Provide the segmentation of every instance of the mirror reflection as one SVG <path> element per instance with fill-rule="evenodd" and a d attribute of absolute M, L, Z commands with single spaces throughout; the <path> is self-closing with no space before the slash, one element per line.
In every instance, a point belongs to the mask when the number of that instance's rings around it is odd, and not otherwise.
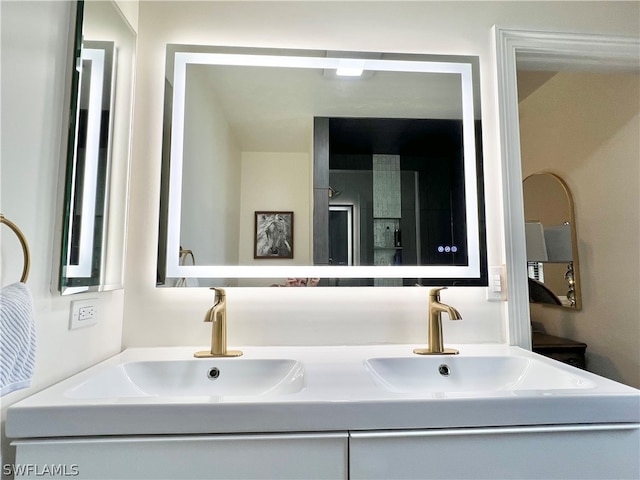
<path fill-rule="evenodd" d="M 485 266 L 482 189 L 477 58 L 335 52 L 266 50 L 174 45 L 168 47 L 158 277 L 160 285 L 234 286 L 283 284 L 286 278 L 320 278 L 319 285 L 376 285 L 381 278 L 394 279 L 386 284 L 481 282 Z M 257 238 L 256 211 L 295 213 L 293 256 L 255 256 Z M 341 67 L 362 69 L 360 76 L 342 76 L 337 73 Z M 178 252 L 191 251 L 186 263 Z"/>
<path fill-rule="evenodd" d="M 76 40 L 72 86 L 70 121 L 65 188 L 65 198 L 59 288 L 62 294 L 121 288 L 129 156 L 130 123 L 133 85 L 133 61 L 135 46 L 135 34 L 115 3 L 107 1 L 77 3 Z"/>
<path fill-rule="evenodd" d="M 463 165 L 461 151 L 462 121 L 449 119 L 355 118 L 316 118 L 316 129 L 328 125 L 329 177 L 329 223 L 323 224 L 325 207 L 315 209 L 313 246 L 315 264 L 396 266 L 411 265 L 465 265 L 468 260 L 465 226 L 465 201 Z M 418 280 L 406 279 L 337 279 L 331 284 L 368 286 L 373 285 L 413 285 Z M 316 168 L 315 185 L 326 184 L 321 168 Z M 322 143 L 318 142 L 314 148 L 322 151 Z M 323 157 L 320 153 L 315 155 L 316 162 Z"/>
<path fill-rule="evenodd" d="M 578 260 L 573 199 L 566 183 L 557 175 L 547 172 L 541 172 L 526 177 L 523 184 L 526 241 L 530 299 L 531 303 L 538 303 L 576 309 L 581 308 L 581 295 L 578 271 Z"/>

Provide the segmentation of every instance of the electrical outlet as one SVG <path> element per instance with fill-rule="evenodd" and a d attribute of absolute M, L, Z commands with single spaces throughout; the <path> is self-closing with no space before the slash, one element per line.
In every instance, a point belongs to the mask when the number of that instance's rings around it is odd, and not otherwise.
<path fill-rule="evenodd" d="M 96 312 L 96 307 L 93 305 L 89 306 L 79 308 L 78 313 L 78 317 L 79 321 L 83 321 L 90 320 L 94 319 Z"/>
<path fill-rule="evenodd" d="M 489 267 L 488 278 L 488 282 L 489 284 L 486 290 L 486 297 L 488 301 L 506 301 L 505 267 L 505 265 L 500 266 Z"/>
<path fill-rule="evenodd" d="M 98 298 L 93 299 L 79 300 L 71 302 L 70 329 L 74 329 L 97 324 L 98 314 Z"/>

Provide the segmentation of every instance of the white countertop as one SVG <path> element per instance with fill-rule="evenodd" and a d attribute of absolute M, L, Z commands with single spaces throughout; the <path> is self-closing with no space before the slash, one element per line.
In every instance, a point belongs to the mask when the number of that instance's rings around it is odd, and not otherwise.
<path fill-rule="evenodd" d="M 176 347 L 132 348 L 13 405 L 7 411 L 6 435 L 10 438 L 150 434 L 191 434 L 253 432 L 287 432 L 407 429 L 613 423 L 640 423 L 640 391 L 516 347 L 501 345 L 453 345 L 461 351 L 459 357 L 481 357 L 512 356 L 539 362 L 587 383 L 589 388 L 553 388 L 462 391 L 391 391 L 380 387 L 365 367 L 367 359 L 384 357 L 415 358 L 411 350 L 422 345 L 373 345 L 369 346 L 291 347 L 237 347 L 245 353 L 242 357 L 222 361 L 240 362 L 253 359 L 294 359 L 304 365 L 304 389 L 283 395 L 241 396 L 129 396 L 94 398 L 72 398 L 68 392 L 107 370 L 129 362 L 191 360 L 194 352 L 207 347 Z M 198 359 L 205 369 L 221 363 L 216 359 Z M 443 364 L 452 357 L 442 356 Z"/>

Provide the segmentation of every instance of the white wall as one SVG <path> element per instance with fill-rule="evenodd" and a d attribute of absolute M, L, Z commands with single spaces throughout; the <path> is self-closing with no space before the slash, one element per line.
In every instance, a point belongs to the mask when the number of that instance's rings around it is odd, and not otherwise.
<path fill-rule="evenodd" d="M 207 344 L 210 332 L 200 319 L 211 302 L 211 293 L 204 290 L 163 290 L 155 288 L 155 251 L 149 247 L 157 242 L 158 196 L 165 43 L 183 43 L 323 49 L 479 55 L 481 70 L 488 246 L 489 264 L 504 264 L 503 215 L 497 129 L 495 58 L 491 28 L 494 24 L 524 28 L 639 35 L 637 2 L 405 2 L 193 2 L 141 2 L 139 19 L 138 84 L 135 113 L 133 183 L 129 251 L 125 305 L 124 344 L 133 345 Z M 302 343 L 423 342 L 426 335 L 426 292 L 408 288 L 400 289 L 307 289 L 303 292 L 286 289 L 238 289 L 228 292 L 230 320 L 229 343 Z M 504 341 L 506 331 L 505 304 L 486 302 L 481 287 L 444 291 L 442 299 L 458 306 L 464 318 L 462 322 L 445 322 L 445 340 L 452 342 Z"/>
<path fill-rule="evenodd" d="M 242 168 L 240 226 L 240 265 L 273 265 L 274 259 L 262 260 L 253 258 L 254 246 L 254 211 L 294 211 L 294 258 L 290 260 L 283 259 L 278 261 L 278 265 L 308 265 L 312 264 L 311 253 L 311 222 L 312 162 L 310 153 L 280 152 L 242 152 Z"/>
<path fill-rule="evenodd" d="M 127 21 L 132 26 L 133 30 L 137 32 L 138 28 L 138 0 L 114 0 L 115 4 L 116 4 Z"/>
<path fill-rule="evenodd" d="M 188 71 L 189 90 L 186 96 L 183 180 L 182 184 L 183 198 L 180 242 L 183 248 L 192 250 L 198 264 L 232 264 L 238 262 L 238 228 L 221 229 L 219 225 L 237 225 L 240 211 L 240 191 L 234 187 L 240 183 L 241 157 L 237 142 L 225 117 L 216 106 L 220 103 L 208 86 L 206 72 L 202 69 L 195 68 Z"/>
<path fill-rule="evenodd" d="M 542 325 L 547 332 L 587 343 L 587 368 L 596 373 L 640 388 L 640 318 L 638 290 L 640 283 L 640 218 L 638 207 L 640 200 L 640 77 L 636 74 L 616 74 L 565 72 L 556 74 L 519 103 L 523 176 L 542 170 L 550 170 L 560 175 L 568 184 L 574 197 L 583 308 L 579 311 L 531 305 L 531 320 Z M 527 72 L 519 72 L 519 84 L 528 78 Z"/>
<path fill-rule="evenodd" d="M 64 136 L 63 118 L 67 109 L 67 73 L 71 70 L 70 2 L 4 2 L 0 4 L 1 28 L 1 179 L 0 210 L 24 232 L 31 249 L 31 271 L 27 283 L 34 297 L 37 337 L 37 358 L 32 387 L 2 396 L 2 462 L 9 462 L 11 458 L 4 435 L 4 419 L 7 407 L 18 400 L 118 352 L 121 346 L 124 293 L 119 291 L 63 297 L 50 291 L 53 251 L 60 246 L 54 244 L 54 231 L 62 225 L 56 211 L 62 199 L 58 197 L 58 169 L 63 168 Z M 18 280 L 22 264 L 22 254 L 10 231 L 3 225 L 2 230 L 1 285 L 5 286 Z M 68 330 L 70 301 L 83 298 L 98 298 L 100 321 L 96 326 L 72 331 Z"/>

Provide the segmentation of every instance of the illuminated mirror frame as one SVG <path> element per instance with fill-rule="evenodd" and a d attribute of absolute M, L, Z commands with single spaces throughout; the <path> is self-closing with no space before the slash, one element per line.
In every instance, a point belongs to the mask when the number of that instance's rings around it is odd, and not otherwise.
<path fill-rule="evenodd" d="M 135 72 L 136 33 L 115 1 L 89 2 L 78 0 L 70 10 L 70 67 L 67 79 L 69 90 L 65 93 L 69 108 L 62 121 L 69 124 L 66 133 L 64 153 L 64 167 L 60 169 L 59 180 L 60 198 L 58 210 L 61 222 L 55 233 L 55 243 L 60 245 L 60 250 L 54 250 L 51 291 L 65 295 L 89 292 L 122 289 L 124 277 L 124 252 L 128 205 L 129 175 Z M 80 115 L 81 103 L 87 106 L 86 128 L 80 128 Z M 83 66 L 90 69 L 90 74 L 82 76 Z M 79 144 L 85 145 L 83 154 L 79 153 Z M 104 118 L 104 109 L 108 106 L 108 118 Z M 84 165 L 79 166 L 81 154 Z M 81 95 L 87 95 L 85 103 Z"/>
<path fill-rule="evenodd" d="M 80 84 L 78 92 L 85 90 L 89 91 L 86 142 L 83 181 L 78 183 L 78 121 L 75 128 L 73 155 L 69 206 L 72 212 L 69 216 L 66 243 L 66 252 L 63 275 L 68 278 L 91 278 L 95 238 L 95 211 L 97 199 L 97 185 L 103 97 L 103 91 L 106 81 L 104 76 L 105 68 L 105 50 L 93 48 L 82 48 L 80 62 L 76 67 L 80 72 Z M 80 232 L 78 246 L 79 251 L 77 264 L 71 264 L 73 242 L 72 237 L 77 228 Z M 82 64 L 89 61 L 91 66 L 88 86 L 84 83 L 85 78 L 82 74 Z M 76 219 L 73 213 L 73 207 L 76 203 L 76 197 L 81 197 L 80 218 Z M 76 112 L 80 111 L 81 94 L 78 94 Z M 111 94 L 109 94 L 110 104 L 114 103 Z M 109 109 L 114 109 L 112 104 Z M 111 86 L 111 80 L 107 83 Z"/>
<path fill-rule="evenodd" d="M 479 190 L 474 103 L 473 69 L 471 63 L 442 62 L 432 61 L 433 57 L 414 55 L 404 55 L 402 59 L 380 59 L 360 58 L 354 53 L 351 57 L 341 54 L 329 57 L 303 56 L 299 54 L 265 54 L 243 53 L 241 48 L 237 52 L 210 53 L 176 52 L 173 58 L 174 62 L 170 159 L 168 189 L 165 260 L 166 278 L 269 278 L 276 277 L 349 278 L 432 278 L 458 280 L 470 280 L 464 284 L 486 285 L 486 271 L 484 227 L 481 228 L 478 198 Z M 186 74 L 188 65 L 211 65 L 277 67 L 335 70 L 350 61 L 359 64 L 366 70 L 395 72 L 456 74 L 460 76 L 462 89 L 463 151 L 466 227 L 466 239 L 468 247 L 468 265 L 462 266 L 334 266 L 273 266 L 179 265 L 180 237 L 185 98 L 186 94 Z"/>

